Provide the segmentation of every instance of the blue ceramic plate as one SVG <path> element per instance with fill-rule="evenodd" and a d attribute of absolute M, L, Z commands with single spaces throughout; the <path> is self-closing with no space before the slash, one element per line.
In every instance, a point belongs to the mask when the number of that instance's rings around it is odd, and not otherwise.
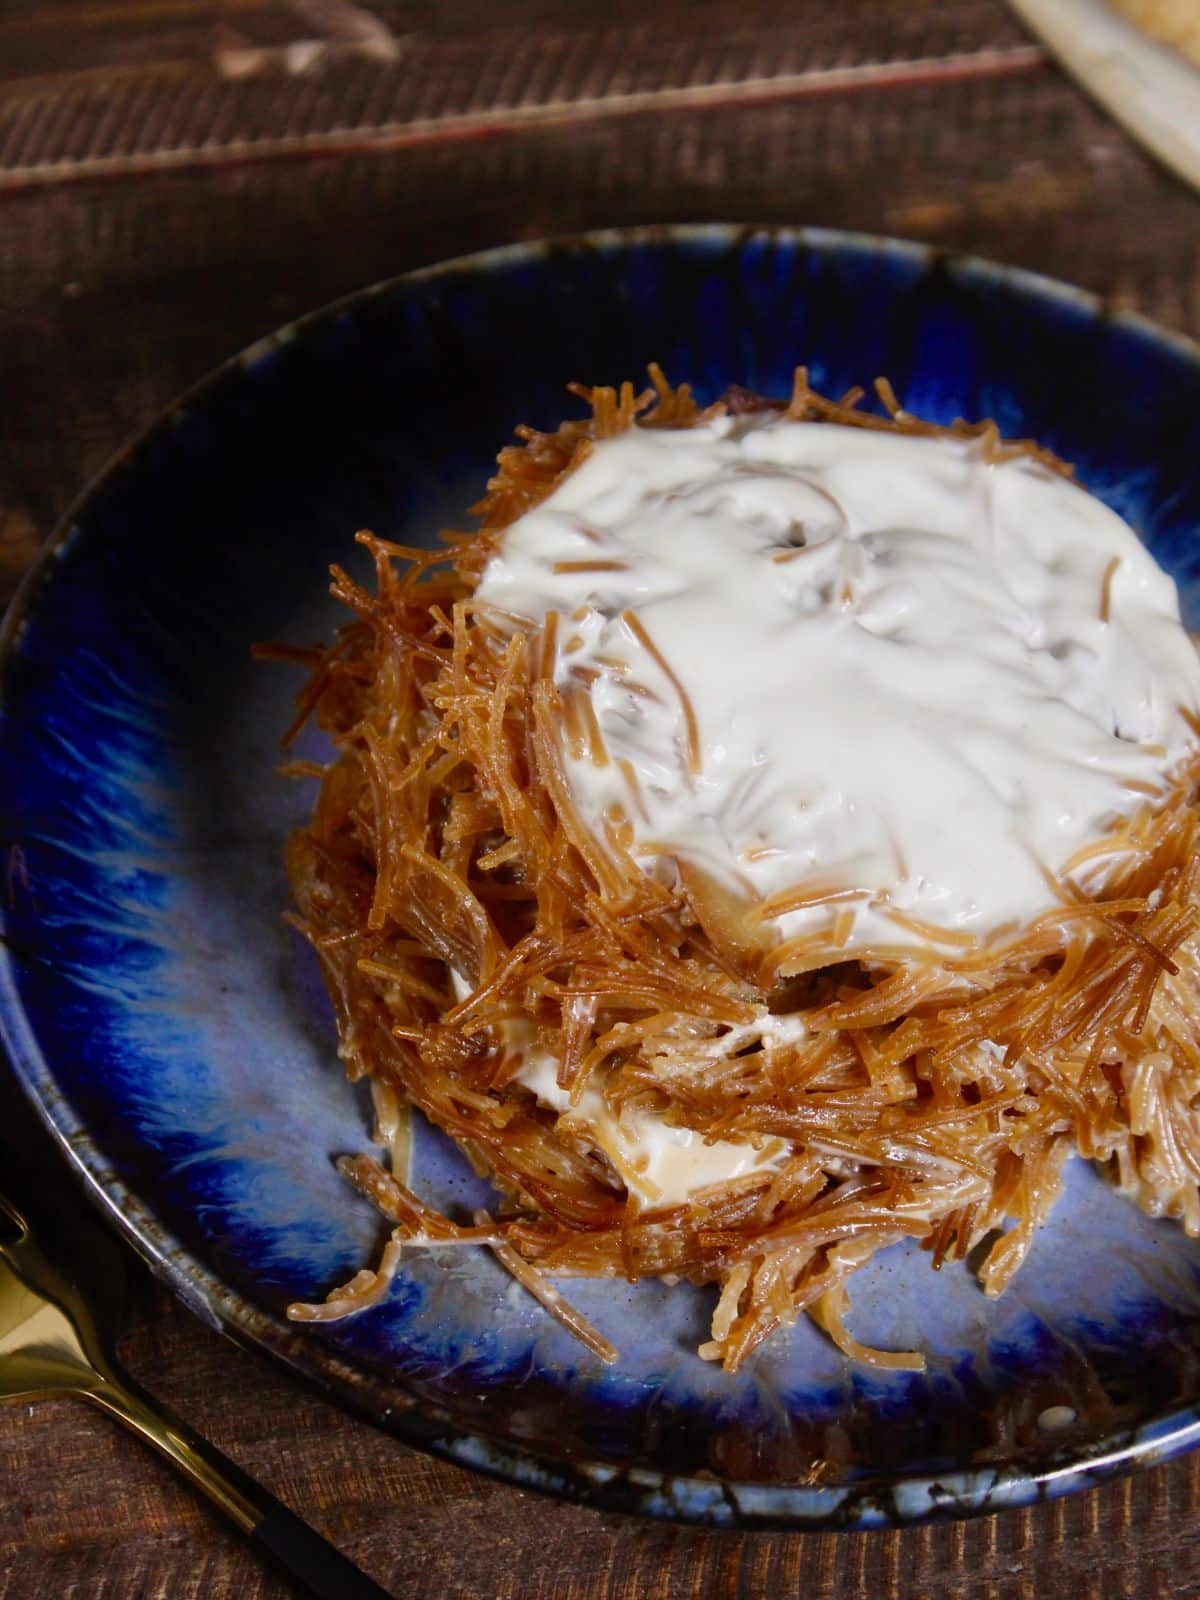
<path fill-rule="evenodd" d="M 369 1148 L 363 1099 L 342 1079 L 329 1012 L 307 952 L 285 926 L 281 843 L 312 797 L 274 774 L 295 675 L 250 662 L 252 640 L 318 638 L 332 623 L 325 573 L 362 525 L 411 542 L 463 517 L 516 421 L 547 425 L 572 408 L 564 384 L 636 377 L 651 357 L 711 399 L 731 380 L 782 393 L 800 359 L 827 392 L 887 373 L 910 408 L 934 419 L 993 416 L 1007 434 L 1032 434 L 1075 463 L 1085 484 L 1125 515 L 1179 580 L 1191 623 L 1200 619 L 1200 353 L 1183 342 L 1043 279 L 892 243 L 819 232 L 706 228 L 621 234 L 511 249 L 427 270 L 349 299 L 255 346 L 180 403 L 83 498 L 8 615 L 0 705 L 1 1025 L 15 1071 L 99 1201 L 160 1273 L 206 1320 L 267 1349 L 413 1443 L 517 1482 L 616 1509 L 730 1525 L 861 1525 L 998 1508 L 1057 1493 L 1188 1447 L 1200 1431 L 1200 1245 L 1132 1210 L 1083 1164 L 1008 1295 L 989 1304 L 964 1265 L 933 1275 L 919 1250 L 892 1248 L 855 1279 L 853 1328 L 865 1340 L 928 1351 L 927 1373 L 883 1375 L 848 1364 L 807 1321 L 767 1346 L 734 1378 L 697 1359 L 710 1296 L 683 1286 L 571 1283 L 572 1299 L 623 1352 L 616 1368 L 600 1367 L 482 1252 L 413 1260 L 380 1307 L 336 1326 L 297 1329 L 282 1316 L 288 1300 L 316 1298 L 373 1256 L 380 1223 L 333 1171 L 334 1155 Z M 485 1194 L 454 1149 L 423 1127 L 415 1161 L 420 1187 L 440 1204 L 468 1208 Z"/>

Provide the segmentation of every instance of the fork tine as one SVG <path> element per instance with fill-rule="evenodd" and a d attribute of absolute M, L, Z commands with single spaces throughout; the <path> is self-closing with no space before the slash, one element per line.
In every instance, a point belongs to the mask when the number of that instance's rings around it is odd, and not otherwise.
<path fill-rule="evenodd" d="M 29 1237 L 29 1225 L 23 1214 L 17 1208 L 7 1197 L 0 1193 L 0 1213 L 6 1218 L 16 1233 L 16 1240 L 10 1242 L 23 1242 Z M 0 1238 L 0 1246 L 5 1241 Z"/>

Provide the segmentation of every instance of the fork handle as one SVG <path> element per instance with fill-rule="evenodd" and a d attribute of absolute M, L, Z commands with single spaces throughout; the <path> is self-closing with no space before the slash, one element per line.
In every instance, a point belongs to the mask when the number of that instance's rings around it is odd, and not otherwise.
<path fill-rule="evenodd" d="M 390 1600 L 385 1591 L 239 1467 L 167 1409 L 138 1388 L 126 1375 L 110 1372 L 82 1392 L 82 1396 L 115 1418 L 175 1465 L 221 1511 L 290 1578 L 298 1593 L 312 1600 Z"/>

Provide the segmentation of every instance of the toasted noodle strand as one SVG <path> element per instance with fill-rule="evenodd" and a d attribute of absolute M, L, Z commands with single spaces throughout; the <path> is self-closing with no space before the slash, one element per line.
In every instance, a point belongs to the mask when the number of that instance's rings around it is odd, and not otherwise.
<path fill-rule="evenodd" d="M 618 1359 L 619 1351 L 602 1335 L 527 1261 L 509 1243 L 489 1241 L 493 1253 L 515 1280 L 538 1300 L 541 1305 L 601 1360 L 610 1364 Z M 486 1213 L 476 1212 L 476 1224 L 483 1226 L 487 1220 Z"/>
<path fill-rule="evenodd" d="M 869 950 L 843 948 L 859 888 L 813 878 L 757 907 L 736 902 L 684 862 L 672 888 L 644 874 L 628 852 L 629 819 L 617 808 L 598 839 L 573 806 L 566 756 L 607 762 L 585 677 L 569 673 L 573 619 L 551 616 L 539 628 L 471 598 L 502 529 L 542 500 L 601 441 L 632 427 L 686 428 L 711 415 L 771 409 L 795 419 L 965 438 L 991 462 L 1024 453 L 1049 470 L 1070 471 L 1031 442 L 1005 443 L 991 422 L 936 427 L 910 416 L 881 382 L 886 418 L 816 395 L 800 368 L 789 403 L 734 390 L 706 413 L 652 367 L 650 389 L 580 389 L 593 415 L 546 434 L 522 427 L 480 504 L 477 536 L 447 535 L 447 553 L 418 552 L 361 534 L 377 570 L 374 595 L 335 569 L 333 589 L 352 617 L 329 649 L 265 652 L 309 667 L 294 727 L 314 715 L 337 749 L 328 767 L 295 766 L 320 786 L 311 822 L 288 842 L 287 862 L 301 929 L 318 955 L 337 1016 L 341 1056 L 350 1077 L 371 1080 L 379 1139 L 394 1152 L 391 1175 L 364 1156 L 340 1164 L 345 1175 L 395 1227 L 379 1265 L 293 1317 L 329 1321 L 379 1300 L 407 1249 L 483 1245 L 602 1360 L 616 1352 L 546 1281 L 552 1274 L 684 1278 L 719 1290 L 705 1356 L 734 1369 L 770 1335 L 808 1311 L 853 1360 L 913 1370 L 920 1353 L 871 1350 L 847 1329 L 846 1279 L 876 1251 L 904 1238 L 922 1242 L 936 1268 L 987 1243 L 979 1273 L 988 1295 L 1004 1290 L 1054 1203 L 1071 1152 L 1098 1163 L 1131 1201 L 1200 1235 L 1199 753 L 1048 882 L 1046 913 L 978 940 L 895 914 L 896 943 Z M 602 1150 L 583 1111 L 599 1093 L 612 1116 L 653 1113 L 710 1141 L 736 1139 L 773 1153 L 770 1165 L 667 1205 L 629 1192 L 626 1156 Z M 406 1108 L 413 1105 L 454 1140 L 501 1194 L 499 1214 L 463 1228 L 423 1203 L 407 1184 Z M 562 1115 L 539 1103 L 517 1075 L 531 1050 L 556 1060 Z M 693 773 L 700 761 L 694 709 L 643 625 L 626 619 L 681 700 Z M 828 908 L 828 929 L 782 944 L 773 917 L 799 906 Z M 622 765 L 631 807 L 641 804 L 636 780 Z M 1114 567 L 1097 602 L 1106 618 Z M 780 1012 L 806 1025 L 779 1031 Z"/>

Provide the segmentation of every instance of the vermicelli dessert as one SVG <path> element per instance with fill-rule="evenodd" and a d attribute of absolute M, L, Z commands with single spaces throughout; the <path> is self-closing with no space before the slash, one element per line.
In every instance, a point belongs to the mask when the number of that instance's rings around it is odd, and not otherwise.
<path fill-rule="evenodd" d="M 849 1355 L 886 1366 L 920 1366 L 920 1352 L 865 1349 L 846 1328 L 847 1278 L 879 1249 L 909 1237 L 928 1247 L 934 1266 L 983 1246 L 980 1280 L 1001 1293 L 1053 1205 L 1071 1152 L 1095 1161 L 1136 1204 L 1200 1232 L 1200 962 L 1196 947 L 1200 665 L 1181 624 L 1176 589 L 1126 524 L 1033 443 L 1004 444 L 993 424 L 930 426 L 900 410 L 885 383 L 886 419 L 815 395 L 801 371 L 787 403 L 735 390 L 704 411 L 652 369 L 652 388 L 582 391 L 592 415 L 502 451 L 475 532 L 434 553 L 359 534 L 377 567 L 373 594 L 335 568 L 334 591 L 354 616 L 314 665 L 299 706 L 334 737 L 311 822 L 288 846 L 299 923 L 322 959 L 349 1075 L 369 1078 L 392 1169 L 360 1155 L 342 1170 L 395 1224 L 383 1261 L 296 1318 L 345 1316 L 382 1296 L 406 1249 L 485 1246 L 602 1357 L 615 1352 L 562 1298 L 569 1274 L 676 1278 L 717 1286 L 711 1337 L 699 1353 L 731 1367 L 806 1310 Z M 411 1105 L 451 1136 L 498 1193 L 490 1211 L 454 1220 L 427 1207 L 408 1184 L 402 1132 Z"/>

